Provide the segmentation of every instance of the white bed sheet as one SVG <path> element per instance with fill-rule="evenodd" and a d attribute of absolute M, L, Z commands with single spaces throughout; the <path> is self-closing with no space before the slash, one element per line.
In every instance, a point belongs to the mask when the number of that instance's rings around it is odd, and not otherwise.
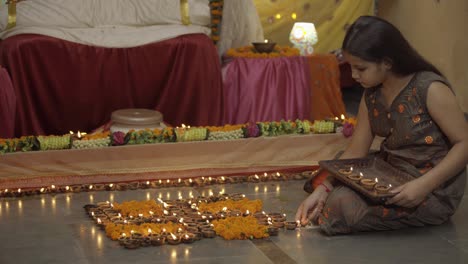
<path fill-rule="evenodd" d="M 174 0 L 28 0 L 17 3 L 17 25 L 13 28 L 5 31 L 8 19 L 8 7 L 3 4 L 0 8 L 0 38 L 4 39 L 20 34 L 40 34 L 54 37 L 78 43 L 96 46 L 121 48 L 138 46 L 168 39 L 187 34 L 197 33 L 210 34 L 210 12 L 207 0 L 189 0 L 189 7 L 191 26 L 182 25 L 180 11 L 180 1 Z M 263 40 L 263 30 L 256 9 L 252 0 L 225 0 L 221 38 L 218 47 L 220 54 L 232 47 L 237 47 L 249 44 L 250 42 Z"/>

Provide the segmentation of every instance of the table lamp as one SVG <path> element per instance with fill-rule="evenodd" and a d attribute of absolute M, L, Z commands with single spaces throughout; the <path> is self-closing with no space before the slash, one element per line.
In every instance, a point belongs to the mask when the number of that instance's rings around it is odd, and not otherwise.
<path fill-rule="evenodd" d="M 313 23 L 298 22 L 294 24 L 294 25 L 291 31 L 289 39 L 294 46 L 294 47 L 299 49 L 301 55 L 311 55 L 313 52 L 313 46 L 318 42 L 318 38 L 317 33 L 315 27 Z"/>

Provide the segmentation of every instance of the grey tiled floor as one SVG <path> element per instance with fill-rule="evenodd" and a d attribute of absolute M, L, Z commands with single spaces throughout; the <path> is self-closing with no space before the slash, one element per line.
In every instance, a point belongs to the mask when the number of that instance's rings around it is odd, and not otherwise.
<path fill-rule="evenodd" d="M 177 188 L 142 190 L 119 192 L 97 192 L 35 196 L 18 199 L 6 198 L 0 199 L 0 263 L 143 263 L 326 263 L 468 263 L 468 196 L 465 196 L 460 208 L 450 221 L 442 226 L 410 229 L 386 232 L 364 233 L 344 236 L 326 237 L 316 229 L 305 229 L 280 232 L 279 236 L 263 241 L 226 241 L 221 238 L 207 239 L 188 245 L 153 247 L 128 250 L 107 238 L 102 231 L 95 227 L 83 210 L 83 205 L 107 200 L 116 201 L 154 199 L 158 197 L 174 199 L 180 195 L 187 198 L 191 192 L 195 196 L 200 194 L 208 195 L 210 190 L 216 193 L 223 190 L 227 193 L 245 193 L 249 199 L 263 199 L 265 211 L 280 211 L 287 214 L 288 219 L 292 219 L 297 206 L 306 195 L 302 190 L 302 181 L 255 183 L 229 185 L 218 185 L 199 188 Z"/>

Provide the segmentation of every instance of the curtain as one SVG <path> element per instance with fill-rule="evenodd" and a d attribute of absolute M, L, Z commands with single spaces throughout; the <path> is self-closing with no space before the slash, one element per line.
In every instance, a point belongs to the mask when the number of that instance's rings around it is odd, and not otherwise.
<path fill-rule="evenodd" d="M 310 22 L 314 23 L 318 33 L 318 43 L 314 46 L 314 50 L 318 53 L 326 53 L 335 49 L 340 48 L 347 28 L 355 20 L 362 15 L 374 15 L 374 0 L 270 0 L 254 0 L 258 12 L 264 29 L 265 38 L 275 42 L 281 45 L 290 45 L 289 40 L 289 34 L 295 22 Z"/>

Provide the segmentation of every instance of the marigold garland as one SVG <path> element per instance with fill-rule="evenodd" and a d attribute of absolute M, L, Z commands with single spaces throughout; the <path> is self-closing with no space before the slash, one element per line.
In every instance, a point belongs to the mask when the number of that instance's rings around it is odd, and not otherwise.
<path fill-rule="evenodd" d="M 269 236 L 267 232 L 267 226 L 263 225 L 259 225 L 257 219 L 251 215 L 246 217 L 228 217 L 224 219 L 218 220 L 213 221 L 214 229 L 218 235 L 222 237 L 227 240 L 231 240 L 238 239 L 242 240 L 249 239 L 257 239 L 264 238 Z"/>
<path fill-rule="evenodd" d="M 110 131 L 106 131 L 106 132 L 97 133 L 89 134 L 85 134 L 82 139 L 83 140 L 93 140 L 100 139 L 109 138 L 110 134 Z"/>
<path fill-rule="evenodd" d="M 300 51 L 296 48 L 291 47 L 287 46 L 275 46 L 274 50 L 270 53 L 261 53 L 257 52 L 253 46 L 246 46 L 244 47 L 236 48 L 232 48 L 227 51 L 226 55 L 229 57 L 233 57 L 238 58 L 238 57 L 247 58 L 272 58 L 287 57 L 300 56 Z"/>
<path fill-rule="evenodd" d="M 211 38 L 215 46 L 220 39 L 222 22 L 223 14 L 224 0 L 211 0 L 209 1 L 211 20 Z"/>
<path fill-rule="evenodd" d="M 0 138 L 0 154 L 22 151 L 50 150 L 55 149 L 86 148 L 94 148 L 112 146 L 162 143 L 184 141 L 223 140 L 228 140 L 253 137 L 264 136 L 269 137 L 290 134 L 307 134 L 311 132 L 318 133 L 310 128 L 313 126 L 312 121 L 295 119 L 295 121 L 285 120 L 270 122 L 262 122 L 214 127 L 213 126 L 203 127 L 179 128 L 167 127 L 163 129 L 157 129 L 131 130 L 126 134 L 119 131 L 112 133 L 106 132 L 94 134 L 86 134 L 82 138 L 78 138 L 73 134 L 68 134 L 61 136 L 27 136 L 19 138 L 5 139 Z M 348 118 L 341 121 L 335 121 L 349 126 L 354 127 L 356 123 L 356 118 Z M 336 125 L 333 129 L 330 133 L 336 132 Z M 351 131 L 344 136 L 352 135 Z"/>
<path fill-rule="evenodd" d="M 123 202 L 122 204 L 114 203 L 114 209 L 120 212 L 124 217 L 131 216 L 135 217 L 141 214 L 145 217 L 151 216 L 150 211 L 156 216 L 163 216 L 163 207 L 154 200 L 144 201 L 136 201 L 132 200 L 132 201 Z"/>
<path fill-rule="evenodd" d="M 251 213 L 253 213 L 261 211 L 263 205 L 262 201 L 258 199 L 256 200 L 251 200 L 245 198 L 236 201 L 232 200 L 221 201 L 210 203 L 206 203 L 204 202 L 199 205 L 199 212 L 208 212 L 215 213 L 223 211 L 223 208 L 227 208 L 229 210 L 238 210 L 243 213 L 247 212 L 247 210 Z"/>

